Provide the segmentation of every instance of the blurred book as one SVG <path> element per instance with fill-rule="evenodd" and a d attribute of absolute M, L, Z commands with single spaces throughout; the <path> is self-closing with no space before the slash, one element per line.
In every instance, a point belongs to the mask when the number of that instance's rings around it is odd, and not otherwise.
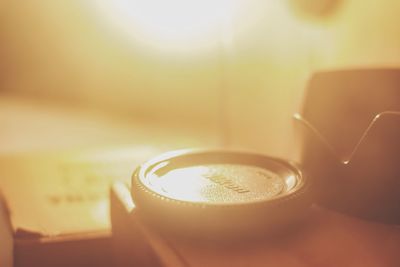
<path fill-rule="evenodd" d="M 10 222 L 9 211 L 5 201 L 0 191 L 0 245 L 1 243 L 0 252 L 0 266 L 5 267 L 13 267 L 13 234 Z"/>
<path fill-rule="evenodd" d="M 155 149 L 151 149 L 144 147 L 135 147 L 131 149 L 118 149 L 107 151 L 83 152 L 58 154 L 14 156 L 0 158 L 0 184 L 9 210 L 12 229 L 14 237 L 14 248 L 15 266 L 112 266 L 111 236 L 109 214 L 109 186 L 112 182 L 117 180 L 129 183 L 131 175 L 136 166 L 149 157 L 160 152 Z"/>

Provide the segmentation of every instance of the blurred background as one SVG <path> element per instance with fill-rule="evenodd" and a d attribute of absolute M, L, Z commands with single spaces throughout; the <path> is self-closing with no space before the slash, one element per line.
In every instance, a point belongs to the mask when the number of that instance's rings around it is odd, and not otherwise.
<path fill-rule="evenodd" d="M 133 140 L 150 141 L 149 129 L 161 135 L 166 131 L 196 138 L 203 136 L 203 144 L 251 149 L 276 156 L 287 157 L 292 147 L 291 116 L 299 107 L 307 80 L 313 72 L 324 69 L 379 66 L 398 66 L 400 61 L 400 2 L 395 0 L 211 0 L 195 1 L 171 0 L 167 1 L 155 0 L 16 1 L 0 0 L 0 142 L 4 151 L 11 147 L 42 149 L 49 143 L 57 144 L 51 148 L 92 145 Z M 145 129 L 143 125 L 155 125 Z"/>
<path fill-rule="evenodd" d="M 14 238 L 15 266 L 44 266 L 44 260 L 53 267 L 59 265 L 75 259 L 101 261 L 110 255 L 109 184 L 115 180 L 128 181 L 134 168 L 145 159 L 166 150 L 188 147 L 217 147 L 245 149 L 283 158 L 292 158 L 294 140 L 292 115 L 300 109 L 307 82 L 313 73 L 322 70 L 400 66 L 400 1 L 396 0 L 83 0 L 54 1 L 50 0 L 0 0 L 0 186 L 12 212 L 10 233 Z M 58 263 L 49 261 L 47 244 L 58 244 L 63 236 L 72 235 L 75 240 L 53 257 Z M 82 160 L 74 154 L 61 158 L 59 150 L 90 150 L 94 148 L 94 152 Z M 87 232 L 99 231 L 100 249 L 94 249 Z M 8 240 L 7 260 L 6 266 L 12 266 L 11 241 Z M 38 151 L 57 152 L 40 160 Z M 122 151 L 97 152 L 118 146 Z M 21 153 L 33 153 L 34 157 L 22 158 Z M 76 257 L 77 253 L 84 253 L 87 257 Z M 26 245 L 26 238 L 36 241 Z"/>

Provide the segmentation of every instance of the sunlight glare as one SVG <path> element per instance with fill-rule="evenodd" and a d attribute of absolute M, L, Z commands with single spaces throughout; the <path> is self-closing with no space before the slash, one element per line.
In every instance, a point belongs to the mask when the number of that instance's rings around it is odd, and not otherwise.
<path fill-rule="evenodd" d="M 204 179 L 204 175 L 209 171 L 209 168 L 202 166 L 192 167 L 180 168 L 169 171 L 168 173 L 160 177 L 153 172 L 149 180 L 153 190 L 163 195 L 167 192 L 169 196 L 175 199 L 196 202 L 208 202 L 209 200 L 203 191 L 209 186 L 208 180 Z"/>
<path fill-rule="evenodd" d="M 221 27 L 221 24 L 232 18 L 235 0 L 204 0 L 200 1 L 188 0 L 115 0 L 111 1 L 103 0 L 92 1 L 93 5 L 111 24 L 115 26 L 121 31 L 133 38 L 162 49 L 197 49 L 207 47 L 214 45 L 219 42 Z"/>

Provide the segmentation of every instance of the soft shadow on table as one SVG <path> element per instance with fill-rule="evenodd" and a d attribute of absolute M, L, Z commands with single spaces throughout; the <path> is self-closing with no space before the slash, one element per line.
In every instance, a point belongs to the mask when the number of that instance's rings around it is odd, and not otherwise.
<path fill-rule="evenodd" d="M 293 229 L 285 235 L 270 238 L 265 241 L 216 244 L 194 242 L 192 243 L 181 241 L 169 241 L 174 246 L 176 251 L 188 266 L 275 266 L 306 267 L 321 266 L 327 267 L 332 266 L 373 267 L 377 266 L 394 267 L 400 266 L 400 227 L 395 225 L 388 225 L 365 221 L 329 210 L 314 206 L 305 220 L 297 229 Z"/>

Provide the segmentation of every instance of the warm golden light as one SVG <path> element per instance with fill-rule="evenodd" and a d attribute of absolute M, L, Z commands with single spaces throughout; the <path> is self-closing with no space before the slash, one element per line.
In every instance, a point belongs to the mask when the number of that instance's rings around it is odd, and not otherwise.
<path fill-rule="evenodd" d="M 222 23 L 232 17 L 235 0 L 204 0 L 200 1 L 176 0 L 162 1 L 164 0 L 124 0 L 106 1 L 102 1 L 93 1 L 93 5 L 108 19 L 111 24 L 130 37 L 158 48 L 165 49 L 194 50 L 211 46 L 217 41 L 218 42 Z"/>
<path fill-rule="evenodd" d="M 210 170 L 206 167 L 202 166 L 195 166 L 197 167 L 192 167 L 176 169 L 171 171 L 164 175 L 162 180 L 155 173 L 151 178 L 151 186 L 159 193 L 164 195 L 166 191 L 173 197 L 177 199 L 190 201 L 195 202 L 206 202 L 210 200 L 207 197 L 203 192 L 204 188 L 208 185 L 207 181 L 202 177 Z"/>
<path fill-rule="evenodd" d="M 190 166 L 172 169 L 165 172 L 164 168 L 168 168 L 170 161 L 164 161 L 153 167 L 149 173 L 145 174 L 145 168 L 142 168 L 139 177 L 146 177 L 144 178 L 139 178 L 142 183 L 156 193 L 171 199 L 200 203 L 228 204 L 258 202 L 276 197 L 281 194 L 285 194 L 286 190 L 292 190 L 296 185 L 298 179 L 294 176 L 289 176 L 284 179 L 282 179 L 276 174 L 259 167 L 236 164 L 208 164 L 196 166 Z"/>

